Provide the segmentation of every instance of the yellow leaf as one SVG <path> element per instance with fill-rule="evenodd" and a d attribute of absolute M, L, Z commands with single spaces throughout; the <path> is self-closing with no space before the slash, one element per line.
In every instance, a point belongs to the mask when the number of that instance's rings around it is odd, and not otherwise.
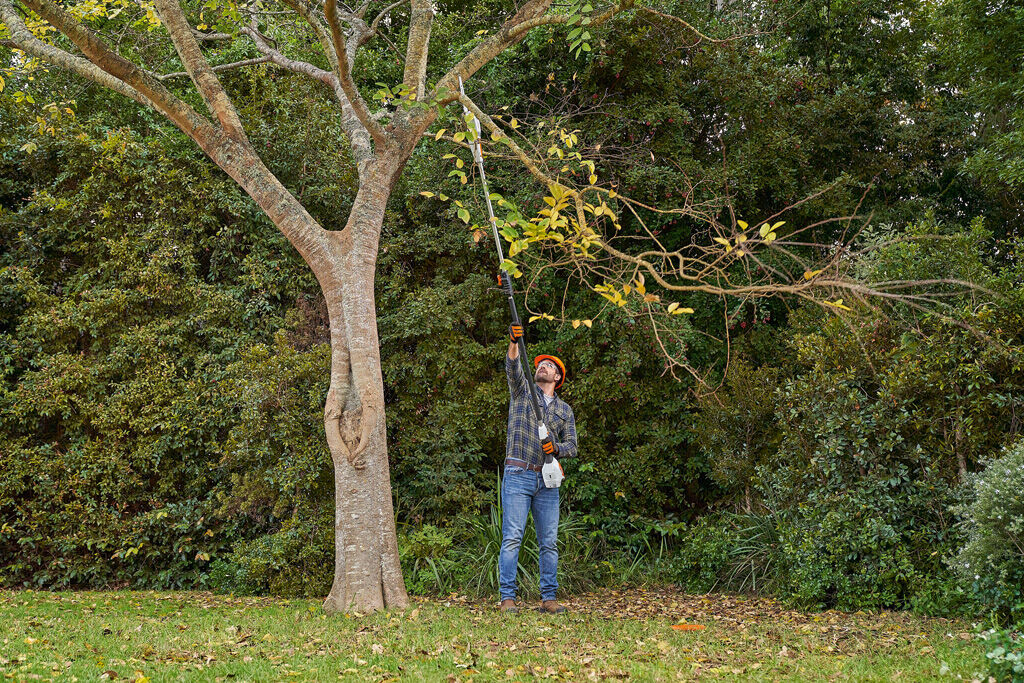
<path fill-rule="evenodd" d="M 812 279 L 823 271 L 823 269 L 818 270 L 810 271 L 811 270 L 805 271 L 804 276 L 804 280 L 810 280 Z"/>
<path fill-rule="evenodd" d="M 725 247 L 726 253 L 729 253 L 733 248 L 728 240 L 724 238 L 720 237 L 715 237 L 714 240 L 716 242 L 723 245 Z"/>
<path fill-rule="evenodd" d="M 840 298 L 833 302 L 825 300 L 823 303 L 830 306 L 838 308 L 842 310 L 848 311 L 852 311 L 851 308 L 843 304 L 843 300 L 844 299 Z"/>
<path fill-rule="evenodd" d="M 671 313 L 681 305 L 677 302 L 672 302 L 668 307 L 668 312 Z"/>
<path fill-rule="evenodd" d="M 591 328 L 593 323 L 592 324 L 592 320 L 588 319 L 586 319 L 581 322 L 586 326 L 586 327 Z"/>
<path fill-rule="evenodd" d="M 631 287 L 628 285 L 623 285 L 623 294 L 627 295 L 631 292 Z"/>
<path fill-rule="evenodd" d="M 26 637 L 24 640 L 25 643 L 29 645 L 35 644 L 38 640 L 38 639 L 31 637 Z"/>
<path fill-rule="evenodd" d="M 510 120 L 509 125 L 512 129 L 517 129 L 519 125 L 517 120 L 514 118 Z"/>
<path fill-rule="evenodd" d="M 598 179 L 596 175 L 592 173 L 589 177 L 589 181 L 591 185 L 596 184 L 596 183 Z"/>
<path fill-rule="evenodd" d="M 740 220 L 736 220 L 738 226 L 739 225 L 742 230 L 746 230 L 748 227 L 748 223 L 744 221 Z"/>
<path fill-rule="evenodd" d="M 435 197 L 434 193 L 427 191 L 422 191 L 421 190 L 420 195 L 429 198 Z"/>
<path fill-rule="evenodd" d="M 686 314 L 690 314 L 694 313 L 694 309 L 687 307 L 676 308 L 672 313 L 673 315 Z"/>
<path fill-rule="evenodd" d="M 575 329 L 579 327 L 581 323 L 581 321 L 577 319 L 572 321 L 572 327 Z"/>
<path fill-rule="evenodd" d="M 527 321 L 531 323 L 539 319 L 543 316 L 538 315 L 534 315 L 529 318 Z"/>
<path fill-rule="evenodd" d="M 461 158 L 457 158 L 455 163 L 456 167 L 460 169 L 464 167 L 464 163 L 462 159 Z"/>
<path fill-rule="evenodd" d="M 441 128 L 435 135 L 435 140 L 439 140 L 444 134 L 447 130 L 445 128 Z"/>
<path fill-rule="evenodd" d="M 624 492 L 620 491 L 616 491 L 615 493 L 615 497 L 618 498 L 624 498 L 625 496 Z"/>

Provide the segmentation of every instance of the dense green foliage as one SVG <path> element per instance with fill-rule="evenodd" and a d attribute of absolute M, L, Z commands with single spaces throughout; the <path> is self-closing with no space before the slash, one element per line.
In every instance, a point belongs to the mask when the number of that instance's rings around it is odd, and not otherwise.
<path fill-rule="evenodd" d="M 963 511 L 969 539 L 956 560 L 955 568 L 1004 618 L 1010 621 L 1024 623 L 1024 498 L 1019 493 L 1024 490 L 1024 443 L 1019 442 L 991 462 L 985 470 L 974 478 L 972 499 Z"/>
<path fill-rule="evenodd" d="M 609 310 L 561 271 L 544 271 L 529 294 L 529 307 L 596 319 L 593 328 L 535 324 L 528 329 L 532 348 L 566 358 L 569 377 L 562 396 L 575 408 L 582 452 L 563 488 L 563 585 L 572 589 L 648 576 L 691 588 L 769 591 L 815 606 L 916 608 L 930 613 L 969 609 L 975 599 L 1019 615 L 1020 566 L 1001 556 L 966 582 L 948 566 L 957 555 L 991 558 L 1016 526 L 992 524 L 984 492 L 1012 474 L 992 458 L 1021 431 L 1024 300 L 1017 238 L 1019 119 L 1019 11 L 962 0 L 933 4 L 907 2 L 781 3 L 763 16 L 722 19 L 695 5 L 668 9 L 720 36 L 785 23 L 779 30 L 722 44 L 699 43 L 676 25 L 639 11 L 600 31 L 591 53 L 568 60 L 558 28 L 541 29 L 478 75 L 486 108 L 509 107 L 539 144 L 547 136 L 539 121 L 578 128 L 606 178 L 641 201 L 680 207 L 691 184 L 696 201 L 722 201 L 724 187 L 739 216 L 765 216 L 836 184 L 786 216 L 794 225 L 859 210 L 874 217 L 858 243 L 879 247 L 857 267 L 892 280 L 960 278 L 983 287 L 968 295 L 951 287 L 943 316 L 902 305 L 860 313 L 851 323 L 793 302 L 729 302 L 733 344 L 724 348 L 719 303 L 695 296 L 681 349 L 718 391 L 670 376 L 645 321 Z M 124 585 L 317 595 L 327 591 L 332 560 L 333 476 L 321 426 L 328 360 L 326 313 L 312 275 L 287 243 L 236 186 L 164 124 L 93 87 L 78 94 L 76 118 L 56 120 L 52 134 L 40 132 L 33 108 L 5 96 L 16 87 L 39 93 L 67 92 L 73 79 L 51 72 L 9 87 L 0 103 L 0 558 L 0 584 L 57 587 Z M 491 502 L 503 453 L 507 390 L 502 367 L 507 313 L 493 284 L 494 258 L 487 238 L 477 243 L 448 206 L 419 196 L 420 189 L 442 190 L 481 212 L 476 189 L 447 176 L 444 143 L 427 140 L 415 154 L 386 217 L 376 281 L 389 443 L 403 562 L 412 591 L 493 592 L 499 512 Z M 224 76 L 268 165 L 326 227 L 341 227 L 355 182 L 324 94 L 276 71 L 271 79 Z M 457 51 L 472 45 L 483 16 L 460 5 L 440 14 L 433 41 Z M 495 160 L 488 169 L 495 189 L 531 208 L 541 196 L 515 162 Z M 651 214 L 648 225 L 668 247 L 702 237 L 691 221 Z M 401 79 L 392 58 L 370 51 L 360 66 L 368 81 Z M 828 244 L 848 225 L 820 227 L 814 241 Z M 967 528 L 956 523 L 956 505 L 971 511 Z"/>

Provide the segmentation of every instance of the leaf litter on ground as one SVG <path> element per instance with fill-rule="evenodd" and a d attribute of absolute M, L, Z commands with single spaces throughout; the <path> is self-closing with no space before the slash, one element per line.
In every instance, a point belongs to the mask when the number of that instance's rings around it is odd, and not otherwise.
<path fill-rule="evenodd" d="M 717 594 L 693 596 L 673 587 L 608 590 L 562 598 L 569 612 L 551 616 L 526 610 L 516 616 L 499 613 L 496 601 L 475 600 L 455 594 L 442 598 L 415 598 L 409 609 L 364 616 L 322 614 L 317 600 L 244 597 L 194 592 L 70 592 L 0 591 L 0 675 L 10 680 L 116 680 L 156 681 L 433 680 L 445 681 L 572 680 L 893 680 L 933 680 L 941 675 L 970 681 L 984 667 L 982 652 L 966 623 L 895 612 L 801 612 L 769 598 Z M 705 627 L 695 631 L 672 628 L 681 625 Z"/>

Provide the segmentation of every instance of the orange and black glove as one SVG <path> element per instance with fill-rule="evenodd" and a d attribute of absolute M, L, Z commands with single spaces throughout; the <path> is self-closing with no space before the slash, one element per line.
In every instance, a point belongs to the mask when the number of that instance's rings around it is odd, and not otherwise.
<path fill-rule="evenodd" d="M 546 457 L 549 456 L 553 457 L 557 455 L 559 451 L 556 443 L 549 436 L 544 438 L 541 442 L 542 451 L 543 451 Z"/>
<path fill-rule="evenodd" d="M 510 341 L 515 344 L 519 342 L 519 340 L 523 338 L 523 329 L 521 325 L 517 324 L 513 324 L 508 327 Z"/>
<path fill-rule="evenodd" d="M 498 284 L 506 294 L 510 296 L 513 294 L 512 287 L 511 278 L 507 273 L 503 272 L 499 272 L 497 278 Z"/>

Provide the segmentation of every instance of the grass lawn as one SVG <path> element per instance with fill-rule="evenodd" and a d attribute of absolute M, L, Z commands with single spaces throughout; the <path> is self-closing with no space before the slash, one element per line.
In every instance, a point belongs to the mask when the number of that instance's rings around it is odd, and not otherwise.
<path fill-rule="evenodd" d="M 984 669 L 982 652 L 966 623 L 895 613 L 804 613 L 788 610 L 771 600 L 720 595 L 692 596 L 669 588 L 598 593 L 566 599 L 570 613 L 554 616 L 528 610 L 516 615 L 499 614 L 495 604 L 459 599 L 417 599 L 410 610 L 364 617 L 323 615 L 318 601 L 239 597 L 187 592 L 66 592 L 0 591 L 0 675 L 9 680 L 66 680 L 221 681 L 477 681 L 550 679 L 583 681 L 624 680 L 645 681 L 707 679 L 730 680 L 799 680 L 910 681 L 968 679 Z M 682 631 L 670 627 L 683 621 L 707 626 L 703 631 Z"/>

